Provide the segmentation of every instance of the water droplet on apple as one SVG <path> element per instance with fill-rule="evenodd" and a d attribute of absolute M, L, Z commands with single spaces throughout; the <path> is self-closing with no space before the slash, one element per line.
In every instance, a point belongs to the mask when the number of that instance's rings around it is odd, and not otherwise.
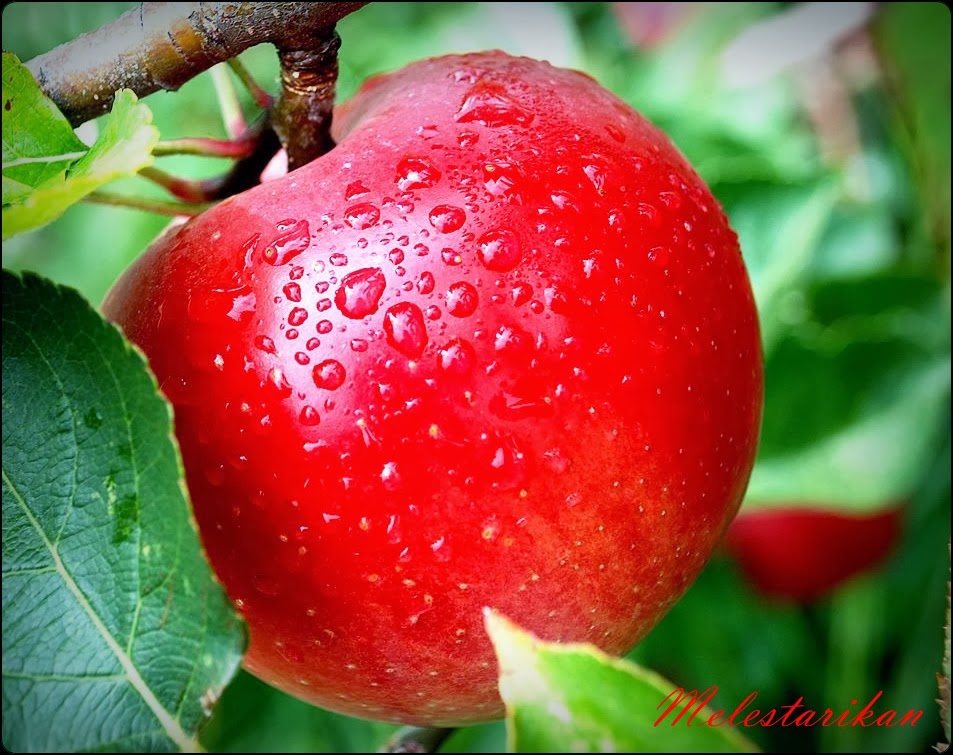
<path fill-rule="evenodd" d="M 392 491 L 398 490 L 401 486 L 402 480 L 396 462 L 386 462 L 383 467 L 380 476 L 383 487 L 387 490 Z"/>
<path fill-rule="evenodd" d="M 449 248 L 445 248 L 441 250 L 441 258 L 444 263 L 451 266 L 456 266 L 462 264 L 462 256 L 455 249 Z"/>
<path fill-rule="evenodd" d="M 578 212 L 579 208 L 575 198 L 571 193 L 559 190 L 552 193 L 550 198 L 554 205 L 560 210 L 566 210 Z"/>
<path fill-rule="evenodd" d="M 440 233 L 450 233 L 459 229 L 464 223 L 466 219 L 466 215 L 464 210 L 458 207 L 451 205 L 438 205 L 431 210 L 429 214 L 429 220 L 432 226 Z"/>
<path fill-rule="evenodd" d="M 435 280 L 433 275 L 428 271 L 424 271 L 419 277 L 416 286 L 419 293 L 425 295 L 432 293 L 435 287 Z"/>
<path fill-rule="evenodd" d="M 512 288 L 511 293 L 512 301 L 515 306 L 521 306 L 531 299 L 533 292 L 532 286 L 526 283 L 518 283 Z"/>
<path fill-rule="evenodd" d="M 346 372 L 344 366 L 336 360 L 330 359 L 321 362 L 314 367 L 312 373 L 313 381 L 317 387 L 329 390 L 336 390 L 344 383 L 346 376 Z"/>
<path fill-rule="evenodd" d="M 319 321 L 316 327 L 317 332 L 323 335 L 325 335 L 331 332 L 333 328 L 333 323 L 329 320 L 326 319 Z"/>
<path fill-rule="evenodd" d="M 345 201 L 351 201 L 370 192 L 369 190 L 363 182 L 358 180 L 348 184 L 345 191 Z"/>
<path fill-rule="evenodd" d="M 442 313 L 439 307 L 435 305 L 429 305 L 424 311 L 425 317 L 429 320 L 434 321 L 440 319 Z"/>
<path fill-rule="evenodd" d="M 380 218 L 380 210 L 374 205 L 370 203 L 362 203 L 348 208 L 344 214 L 345 222 L 352 228 L 358 230 L 363 230 L 372 227 L 377 224 Z"/>
<path fill-rule="evenodd" d="M 347 317 L 353 319 L 361 319 L 377 311 L 382 296 L 386 287 L 386 279 L 380 268 L 364 268 L 348 273 L 342 280 L 342 284 L 337 290 L 335 296 L 335 302 L 339 310 Z"/>
<path fill-rule="evenodd" d="M 319 424 L 321 419 L 318 411 L 313 406 L 305 405 L 301 410 L 299 414 L 299 420 L 303 425 L 312 426 Z"/>
<path fill-rule="evenodd" d="M 483 265 L 490 270 L 500 272 L 505 272 L 513 269 L 520 261 L 522 257 L 522 250 L 518 239 L 515 233 L 507 229 L 496 229 L 483 234 L 478 241 L 477 255 Z"/>
<path fill-rule="evenodd" d="M 483 169 L 483 181 L 486 191 L 490 194 L 497 197 L 504 197 L 513 201 L 519 201 L 518 189 L 523 180 L 517 168 L 508 164 L 498 164 L 486 163 Z"/>
<path fill-rule="evenodd" d="M 479 140 L 479 134 L 468 130 L 463 130 L 458 133 L 457 138 L 457 142 L 460 147 L 465 149 L 469 149 L 476 145 Z"/>
<path fill-rule="evenodd" d="M 441 173 L 430 159 L 420 157 L 407 157 L 398 162 L 396 183 L 401 191 L 433 187 L 441 177 Z"/>
<path fill-rule="evenodd" d="M 504 325 L 499 328 L 494 338 L 494 346 L 495 350 L 503 354 L 514 355 L 518 355 L 527 353 L 531 347 L 532 341 L 531 337 L 524 331 L 515 326 Z"/>
<path fill-rule="evenodd" d="M 316 303 L 316 307 L 319 312 L 324 312 L 330 309 L 332 305 L 331 299 L 325 298 L 320 300 Z"/>
<path fill-rule="evenodd" d="M 387 342 L 394 348 L 406 356 L 412 358 L 420 357 L 428 341 L 427 331 L 423 315 L 418 306 L 408 302 L 401 302 L 389 308 L 385 314 L 384 321 L 384 329 Z"/>
<path fill-rule="evenodd" d="M 314 350 L 320 346 L 320 340 L 316 338 L 310 338 L 306 343 L 306 348 L 309 350 Z"/>
<path fill-rule="evenodd" d="M 301 302 L 301 290 L 299 284 L 292 282 L 287 284 L 283 288 L 283 292 L 288 300 L 292 302 Z"/>
<path fill-rule="evenodd" d="M 570 463 L 559 448 L 553 448 L 544 452 L 543 457 L 546 465 L 554 474 L 561 474 L 567 470 Z"/>
<path fill-rule="evenodd" d="M 310 363 L 310 357 L 305 353 L 300 351 L 295 353 L 294 357 L 296 362 L 301 365 L 306 365 Z"/>
<path fill-rule="evenodd" d="M 491 128 L 506 126 L 527 126 L 534 118 L 534 114 L 522 107 L 516 99 L 511 96 L 502 84 L 485 80 L 478 82 L 467 91 L 455 116 L 456 121 L 462 123 L 477 122 Z"/>
<path fill-rule="evenodd" d="M 276 266 L 284 265 L 304 251 L 310 244 L 310 230 L 306 220 L 300 220 L 288 232 L 281 235 L 270 243 L 261 253 L 266 263 Z"/>
<path fill-rule="evenodd" d="M 454 338 L 437 351 L 437 366 L 440 371 L 451 376 L 463 376 L 469 374 L 475 366 L 476 360 L 475 352 L 471 344 L 464 339 Z"/>
<path fill-rule="evenodd" d="M 446 298 L 446 304 L 448 312 L 455 317 L 465 317 L 471 315 L 477 308 L 479 301 L 478 293 L 474 286 L 466 282 L 461 281 L 451 284 L 448 290 Z"/>
<path fill-rule="evenodd" d="M 274 341 L 269 336 L 260 335 L 255 337 L 254 342 L 255 346 L 260 350 L 270 354 L 276 354 L 277 352 Z"/>
<path fill-rule="evenodd" d="M 625 142 L 626 138 L 625 133 L 619 128 L 611 124 L 606 124 L 604 127 L 607 133 L 617 142 L 621 143 Z"/>
<path fill-rule="evenodd" d="M 644 202 L 640 202 L 637 209 L 640 216 L 652 223 L 657 222 L 658 211 L 653 205 Z"/>
<path fill-rule="evenodd" d="M 400 265 L 404 261 L 405 257 L 403 250 L 398 248 L 394 248 L 388 253 L 388 258 L 391 263 L 395 265 Z"/>
<path fill-rule="evenodd" d="M 604 195 L 608 172 L 606 166 L 596 163 L 592 163 L 584 166 L 583 171 L 593 186 L 600 195 Z"/>
<path fill-rule="evenodd" d="M 669 191 L 664 191 L 659 194 L 659 198 L 666 207 L 673 210 L 676 210 L 680 208 L 682 203 L 682 198 L 677 192 Z"/>
<path fill-rule="evenodd" d="M 308 312 L 303 308 L 297 307 L 292 309 L 288 317 L 288 323 L 293 326 L 301 326 L 308 318 Z"/>
<path fill-rule="evenodd" d="M 330 255 L 329 260 L 332 265 L 340 267 L 348 264 L 349 260 L 348 256 L 343 253 L 334 253 Z"/>

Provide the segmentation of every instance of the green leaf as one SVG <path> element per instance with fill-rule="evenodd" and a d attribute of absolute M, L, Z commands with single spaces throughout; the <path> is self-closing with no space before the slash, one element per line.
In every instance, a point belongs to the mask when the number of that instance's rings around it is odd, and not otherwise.
<path fill-rule="evenodd" d="M 591 645 L 544 643 L 490 609 L 486 609 L 485 622 L 500 665 L 500 692 L 507 709 L 509 750 L 518 752 L 751 752 L 757 749 L 726 724 L 712 725 L 706 723 L 715 712 L 701 705 L 701 695 L 672 696 L 677 686 L 630 662 L 608 656 Z M 671 703 L 676 706 L 666 715 Z"/>
<path fill-rule="evenodd" d="M 2 58 L 2 98 L 4 107 L 2 129 L 2 205 L 24 201 L 37 187 L 63 171 L 87 152 L 87 146 L 76 137 L 70 124 L 51 100 L 43 95 L 29 70 L 12 54 L 4 52 Z"/>
<path fill-rule="evenodd" d="M 158 131 L 152 124 L 152 113 L 129 89 L 117 92 L 112 109 L 100 125 L 100 134 L 94 145 L 88 149 L 73 135 L 69 125 L 50 100 L 42 94 L 28 70 L 13 55 L 3 54 L 3 98 L 5 111 L 3 121 L 3 239 L 46 224 L 58 217 L 70 206 L 105 184 L 116 179 L 133 175 L 153 162 L 152 150 L 158 140 Z"/>
<path fill-rule="evenodd" d="M 242 625 L 205 562 L 181 482 L 181 465 L 170 432 L 170 413 L 140 355 L 75 292 L 28 274 L 21 278 L 3 271 L 2 294 L 3 662 L 3 743 L 13 751 L 162 751 L 196 749 L 196 732 L 240 662 L 244 636 Z"/>

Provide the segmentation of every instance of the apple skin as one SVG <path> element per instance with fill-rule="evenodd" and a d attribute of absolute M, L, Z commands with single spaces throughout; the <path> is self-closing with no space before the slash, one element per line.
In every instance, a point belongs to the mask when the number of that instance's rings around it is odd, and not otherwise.
<path fill-rule="evenodd" d="M 335 116 L 337 147 L 309 165 L 224 202 L 158 240 L 119 280 L 103 308 L 145 352 L 171 404 L 197 522 L 213 567 L 251 628 L 246 667 L 267 682 L 322 707 L 362 717 L 424 725 L 463 725 L 501 716 L 494 655 L 482 624 L 482 608 L 489 605 L 546 640 L 591 642 L 612 653 L 626 653 L 695 580 L 737 510 L 753 464 L 762 409 L 763 373 L 755 306 L 736 237 L 706 186 L 662 133 L 588 76 L 495 51 L 423 61 L 372 80 Z"/>

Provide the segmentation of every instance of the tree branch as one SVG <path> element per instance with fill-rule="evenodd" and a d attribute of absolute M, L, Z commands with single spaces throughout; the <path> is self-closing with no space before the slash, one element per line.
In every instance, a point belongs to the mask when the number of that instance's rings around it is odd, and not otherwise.
<path fill-rule="evenodd" d="M 314 37 L 303 41 L 301 49 L 279 48 L 282 79 L 281 95 L 272 115 L 273 126 L 288 153 L 289 170 L 300 167 L 334 147 L 330 132 L 338 70 L 338 52 L 341 40 L 333 28 L 318 31 Z"/>
<path fill-rule="evenodd" d="M 428 727 L 420 727 L 408 726 L 397 731 L 378 751 L 382 753 L 413 753 L 417 754 L 436 753 L 449 736 L 456 730 L 452 728 Z"/>
<path fill-rule="evenodd" d="M 109 111 L 116 90 L 126 87 L 142 97 L 159 90 L 176 90 L 185 82 L 216 64 L 234 57 L 249 47 L 269 41 L 282 50 L 302 50 L 324 30 L 331 30 L 338 21 L 368 3 L 362 2 L 298 2 L 292 3 L 250 2 L 168 3 L 148 2 L 128 12 L 112 23 L 31 60 L 27 64 L 43 90 L 58 106 L 74 126 Z"/>

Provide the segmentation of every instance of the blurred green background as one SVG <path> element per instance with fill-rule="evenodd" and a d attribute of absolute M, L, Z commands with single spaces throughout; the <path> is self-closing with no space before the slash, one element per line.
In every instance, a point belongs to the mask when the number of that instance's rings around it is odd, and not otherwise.
<path fill-rule="evenodd" d="M 762 317 L 767 386 L 762 446 L 745 505 L 747 511 L 791 505 L 867 514 L 902 505 L 903 527 L 899 542 L 883 563 L 809 604 L 759 595 L 728 553 L 718 553 L 696 584 L 631 656 L 688 689 L 719 685 L 718 707 L 731 707 L 755 690 L 760 708 L 784 706 L 803 696 L 806 708 L 840 710 L 884 692 L 877 709 L 924 710 L 916 727 L 769 728 L 745 732 L 766 751 L 925 751 L 942 737 L 935 701 L 945 619 L 950 503 L 950 10 L 942 4 L 446 3 L 375 3 L 342 21 L 340 99 L 350 96 L 368 75 L 443 52 L 498 48 L 585 70 L 663 128 L 707 180 L 740 237 Z M 72 208 L 55 224 L 3 243 L 3 267 L 31 269 L 77 288 L 94 303 L 168 220 L 135 211 L 84 204 Z M 226 692 L 202 738 L 212 751 L 366 751 L 376 749 L 394 728 L 325 713 L 284 696 L 243 674 Z M 26 3 L 7 5 L 3 12 L 3 48 L 27 59 L 116 17 L 133 3 Z M 164 138 L 223 134 L 210 76 L 203 75 L 173 94 L 160 93 L 146 99 Z M 458 730 L 446 751 L 500 751 L 505 745 L 502 723 Z M 277 61 L 272 49 L 261 46 L 241 57 L 268 89 L 277 90 Z M 183 175 L 214 175 L 225 167 L 220 161 L 168 157 L 160 166 Z M 134 179 L 112 189 L 154 195 L 148 182 Z"/>

